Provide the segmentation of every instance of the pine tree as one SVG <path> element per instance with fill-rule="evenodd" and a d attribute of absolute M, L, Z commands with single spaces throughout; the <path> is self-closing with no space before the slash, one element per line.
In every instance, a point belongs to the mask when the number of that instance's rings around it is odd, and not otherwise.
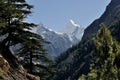
<path fill-rule="evenodd" d="M 3 40 L 1 41 L 3 45 L 5 45 L 9 47 L 16 44 L 25 42 L 30 40 L 30 37 L 35 37 L 39 39 L 40 41 L 41 39 L 41 37 L 28 31 L 29 30 L 33 27 L 36 26 L 32 23 L 28 23 L 23 20 L 27 17 L 27 15 L 31 14 L 30 8 L 31 10 L 32 6 L 28 4 L 27 4 L 25 0 L 1 0 L 0 3 L 1 4 L 0 7 L 1 8 L 0 15 L 0 34 L 1 36 L 5 36 Z"/>
<path fill-rule="evenodd" d="M 101 28 L 95 36 L 93 40 L 94 40 L 95 48 L 93 52 L 94 57 L 93 64 L 91 64 L 90 69 L 90 71 L 87 76 L 83 77 L 87 79 L 85 80 L 94 80 L 92 79 L 97 80 L 118 80 L 120 77 L 119 75 L 120 73 L 119 67 L 120 68 L 118 60 L 119 62 L 120 58 L 120 45 L 118 45 L 117 41 L 112 37 L 110 32 L 106 27 L 106 25 L 102 23 L 101 26 Z"/>
<path fill-rule="evenodd" d="M 47 62 L 49 61 L 47 57 L 46 58 L 45 50 L 42 46 L 42 45 L 45 41 L 42 38 L 42 37 L 34 33 L 30 32 L 31 28 L 38 26 L 33 23 L 29 23 L 25 21 L 25 17 L 26 19 L 28 15 L 31 14 L 31 8 L 33 8 L 33 6 L 28 4 L 27 4 L 26 0 L 0 0 L 0 40 L 1 38 L 0 42 L 0 46 L 5 46 L 9 49 L 12 46 L 19 45 L 20 48 L 19 48 L 18 52 L 21 57 L 27 62 L 28 61 L 30 69 L 29 68 L 29 72 L 33 73 L 34 64 L 35 58 L 37 62 L 38 60 L 39 62 L 39 68 L 40 66 L 45 68 L 46 65 L 48 65 L 48 63 L 45 63 L 45 65 L 43 66 L 41 65 L 41 61 L 43 65 L 44 62 Z"/>
<path fill-rule="evenodd" d="M 96 58 L 95 62 L 100 65 L 98 67 L 97 65 L 95 69 L 97 73 L 97 78 L 106 80 L 110 79 L 109 80 L 117 79 L 115 80 L 119 79 L 119 75 L 118 77 L 119 72 L 118 67 L 115 66 L 119 63 L 114 64 L 115 62 L 115 60 L 118 56 L 119 58 L 120 52 L 120 47 L 117 42 L 111 35 L 110 31 L 107 29 L 105 24 L 101 24 L 102 27 L 99 31 L 95 37 L 94 41 L 95 45 L 95 52 L 94 52 L 96 56 Z M 99 69 L 96 69 L 97 68 Z"/>
<path fill-rule="evenodd" d="M 18 54 L 17 56 L 22 57 L 22 59 L 20 61 L 27 70 L 31 73 L 37 75 L 39 75 L 41 78 L 43 80 L 52 75 L 53 73 L 52 69 L 50 68 L 49 67 L 51 63 L 52 65 L 52 61 L 50 60 L 46 57 L 47 55 L 45 54 L 47 54 L 45 50 L 43 49 L 41 52 L 41 48 L 43 48 L 39 46 L 41 45 L 39 41 L 36 41 L 34 38 L 29 41 L 30 42 L 25 42 L 23 46 L 22 45 L 21 49 L 17 50 Z M 33 44 L 30 43 L 35 43 Z"/>

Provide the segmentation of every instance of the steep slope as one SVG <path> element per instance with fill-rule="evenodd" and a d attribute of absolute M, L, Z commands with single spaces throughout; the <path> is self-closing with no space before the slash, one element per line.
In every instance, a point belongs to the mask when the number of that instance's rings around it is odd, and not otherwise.
<path fill-rule="evenodd" d="M 14 55 L 12 55 L 12 54 L 7 47 L 4 46 L 0 44 L 0 80 L 40 80 L 39 77 L 36 77 L 30 74 L 28 74 L 26 70 L 19 64 L 17 59 L 16 59 Z"/>
<path fill-rule="evenodd" d="M 119 14 L 120 8 L 120 0 L 111 0 L 110 4 L 108 5 L 105 11 L 102 16 L 98 19 L 97 19 L 91 24 L 89 24 L 91 25 L 86 28 L 82 39 L 86 39 L 85 38 L 93 36 L 100 28 L 99 24 L 102 23 L 104 23 L 109 26 L 111 22 L 113 22 L 117 16 L 118 12 Z"/>
<path fill-rule="evenodd" d="M 73 21 L 70 21 L 68 25 L 69 26 L 66 26 L 63 32 L 56 32 L 52 30 L 45 27 L 44 26 L 43 24 L 40 24 L 36 31 L 36 33 L 42 35 L 45 40 L 51 43 L 49 44 L 44 44 L 45 47 L 48 51 L 48 57 L 52 59 L 53 59 L 59 55 L 61 55 L 59 54 L 65 51 L 69 48 L 71 47 L 80 41 L 81 38 L 84 31 L 84 29 L 78 27 L 80 27 L 80 26 L 76 24 L 73 23 Z"/>
<path fill-rule="evenodd" d="M 100 25 L 103 21 L 106 25 L 107 23 L 108 28 L 110 29 L 113 36 L 119 43 L 120 41 L 120 33 L 119 35 L 120 27 L 120 1 L 118 0 L 111 0 L 110 4 L 107 6 L 106 10 L 102 16 L 98 19 L 96 20 L 89 26 L 88 27 L 85 31 L 85 33 L 80 43 L 75 46 L 71 48 L 63 54 L 61 55 L 63 56 L 58 57 L 56 61 L 57 64 L 55 65 L 56 69 L 59 72 L 55 73 L 58 74 L 54 76 L 54 80 L 68 80 L 66 79 L 71 80 L 77 80 L 79 76 L 83 74 L 87 74 L 89 72 L 89 68 L 92 58 L 93 60 L 93 56 L 91 56 L 91 54 L 94 48 L 93 43 L 92 36 L 97 33 L 97 32 L 100 28 L 99 24 Z"/>

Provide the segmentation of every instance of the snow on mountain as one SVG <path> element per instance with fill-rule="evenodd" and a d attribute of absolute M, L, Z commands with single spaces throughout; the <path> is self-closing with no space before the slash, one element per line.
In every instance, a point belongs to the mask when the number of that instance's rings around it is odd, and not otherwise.
<path fill-rule="evenodd" d="M 82 37 L 84 32 L 84 28 L 77 24 L 72 20 L 70 20 L 68 24 L 64 27 L 62 31 L 59 32 L 65 33 L 69 35 L 73 35 L 74 36 L 79 40 L 81 40 L 81 36 Z"/>
<path fill-rule="evenodd" d="M 39 25 L 37 29 L 36 28 L 36 33 L 42 36 L 46 41 L 50 42 L 50 44 L 44 44 L 45 49 L 49 50 L 48 51 L 48 57 L 52 59 L 53 59 L 59 55 L 61 55 L 59 54 L 65 51 L 69 48 L 76 44 L 80 41 L 81 38 L 83 33 L 83 29 L 77 24 L 74 24 L 76 23 L 72 20 L 71 19 L 68 25 L 67 25 L 63 31 L 59 32 L 54 31 L 45 27 L 42 23 L 40 24 Z"/>

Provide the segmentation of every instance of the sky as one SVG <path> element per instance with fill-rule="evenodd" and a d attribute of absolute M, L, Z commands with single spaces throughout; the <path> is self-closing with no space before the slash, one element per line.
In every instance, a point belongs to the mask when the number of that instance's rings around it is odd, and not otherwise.
<path fill-rule="evenodd" d="M 105 10 L 107 5 L 109 4 L 111 0 L 27 0 L 28 3 L 34 6 L 34 8 L 32 10 L 32 14 L 28 16 L 27 21 L 36 23 L 37 24 L 43 23 L 45 26 L 56 31 L 58 31 L 62 30 L 69 21 L 71 18 L 76 23 L 80 25 L 85 28 L 93 22 L 93 21 L 101 16 Z"/>

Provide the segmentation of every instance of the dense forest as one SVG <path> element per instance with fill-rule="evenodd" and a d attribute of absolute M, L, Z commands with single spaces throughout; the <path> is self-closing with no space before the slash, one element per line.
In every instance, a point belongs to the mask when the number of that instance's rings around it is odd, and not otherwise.
<path fill-rule="evenodd" d="M 33 6 L 27 3 L 26 0 L 0 0 L 0 79 L 5 80 L 39 80 L 39 79 L 35 79 L 30 77 L 27 73 L 29 73 L 40 77 L 40 79 L 41 80 L 119 80 L 120 78 L 120 32 L 119 34 L 120 28 L 120 1 L 118 0 L 111 0 L 110 4 L 107 6 L 106 10 L 100 18 L 95 20 L 92 24 L 87 27 L 83 36 L 82 40 L 77 44 L 73 46 L 56 58 L 54 61 L 49 59 L 49 57 L 47 57 L 47 51 L 44 49 L 43 44 L 46 43 L 44 44 L 50 43 L 46 41 L 39 35 L 32 32 L 31 33 L 31 29 L 37 27 L 37 25 L 33 23 L 30 23 L 24 20 L 31 14 L 31 8 L 32 10 Z M 21 65 L 25 68 L 27 72 L 25 74 L 25 70 L 23 70 L 24 73 L 22 76 L 19 67 Z M 3 64 L 7 65 L 7 66 L 6 70 L 3 69 Z M 12 52 L 12 47 L 18 47 L 13 51 Z M 21 74 L 16 76 L 19 78 L 15 78 L 16 74 Z M 24 75 L 25 78 L 23 78 L 23 75 Z M 2 59 L 4 63 L 2 63 Z M 12 78 L 8 77 L 12 76 Z M 3 59 L 4 57 L 5 61 Z"/>

